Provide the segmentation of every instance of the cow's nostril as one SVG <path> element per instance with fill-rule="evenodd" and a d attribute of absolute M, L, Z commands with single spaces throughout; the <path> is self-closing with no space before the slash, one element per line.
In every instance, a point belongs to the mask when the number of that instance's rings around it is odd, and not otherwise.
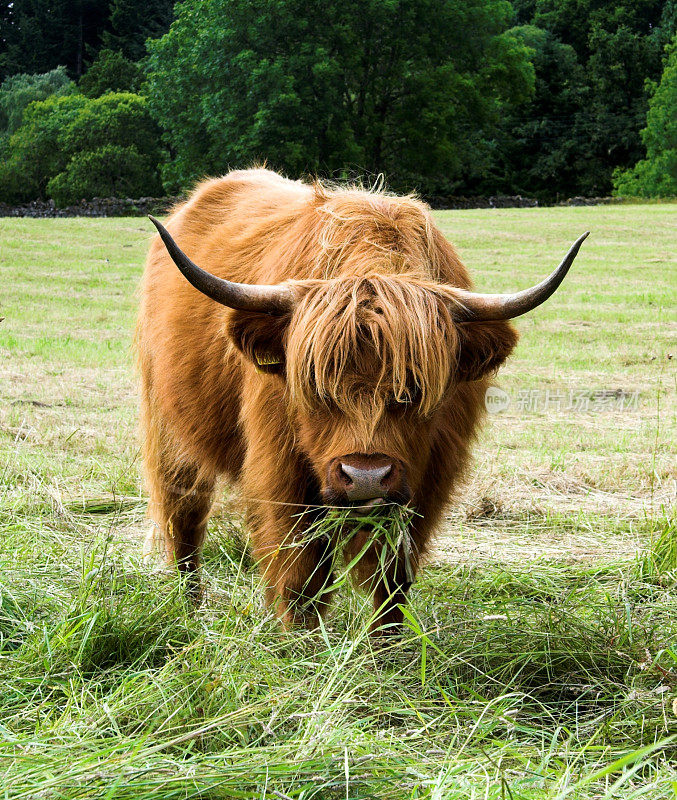
<path fill-rule="evenodd" d="M 342 482 L 347 486 L 352 486 L 353 480 L 349 472 L 349 467 L 347 468 L 345 464 L 341 463 L 339 470 L 339 475 Z"/>
<path fill-rule="evenodd" d="M 387 465 L 387 466 L 383 468 L 384 471 L 380 479 L 381 484 L 391 473 L 392 471 L 392 465 Z"/>

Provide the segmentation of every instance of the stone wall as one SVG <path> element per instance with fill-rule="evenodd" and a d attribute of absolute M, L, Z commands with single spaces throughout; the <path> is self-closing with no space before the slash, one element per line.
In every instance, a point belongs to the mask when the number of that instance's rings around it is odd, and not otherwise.
<path fill-rule="evenodd" d="M 144 216 L 148 214 L 162 215 L 182 198 L 176 197 L 166 197 L 162 198 L 144 197 L 139 199 L 123 198 L 95 198 L 89 201 L 84 200 L 79 204 L 62 208 L 57 208 L 53 201 L 34 201 L 25 205 L 12 206 L 0 202 L 0 217 L 31 217 L 40 218 L 63 217 L 101 217 Z"/>
<path fill-rule="evenodd" d="M 0 217 L 31 217 L 40 218 L 63 217 L 106 217 L 162 215 L 183 198 L 177 197 L 166 197 L 162 198 L 144 197 L 139 199 L 123 198 L 97 198 L 64 208 L 57 208 L 53 201 L 34 201 L 25 205 L 11 206 L 0 202 Z M 519 196 L 500 196 L 474 197 L 434 196 L 426 198 L 433 209 L 511 208 L 521 208 L 538 207 L 542 205 L 536 199 L 524 197 Z M 617 203 L 622 201 L 616 198 L 599 198 L 573 197 L 556 205 L 581 206 Z"/>

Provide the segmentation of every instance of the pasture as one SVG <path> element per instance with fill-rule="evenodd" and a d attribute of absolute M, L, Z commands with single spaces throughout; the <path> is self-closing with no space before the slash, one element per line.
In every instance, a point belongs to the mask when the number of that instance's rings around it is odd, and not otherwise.
<path fill-rule="evenodd" d="M 141 564 L 145 503 L 140 486 L 131 346 L 136 289 L 152 227 L 146 219 L 0 220 L 0 461 L 0 798 L 138 800 L 192 798 L 332 799 L 385 798 L 506 799 L 668 798 L 677 796 L 677 541 L 675 527 L 676 206 L 660 205 L 436 212 L 437 219 L 470 268 L 481 291 L 505 291 L 531 285 L 551 271 L 580 232 L 592 231 L 561 290 L 547 304 L 516 322 L 523 339 L 497 380 L 510 405 L 487 418 L 471 478 L 448 514 L 436 551 L 412 591 L 405 636 L 376 649 L 365 636 L 367 601 L 345 586 L 322 631 L 284 635 L 262 605 L 257 576 L 246 548 L 237 494 L 224 488 L 205 553 L 206 603 L 196 612 L 183 602 L 177 578 Z"/>

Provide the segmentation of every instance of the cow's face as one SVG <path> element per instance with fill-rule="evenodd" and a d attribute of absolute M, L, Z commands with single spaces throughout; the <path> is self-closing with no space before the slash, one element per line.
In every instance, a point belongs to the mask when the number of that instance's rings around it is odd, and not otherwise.
<path fill-rule="evenodd" d="M 402 276 L 348 278 L 317 282 L 305 287 L 293 313 L 285 318 L 239 312 L 234 314 L 230 330 L 234 343 L 263 372 L 285 382 L 284 403 L 298 444 L 314 472 L 325 504 L 370 507 L 386 502 L 407 503 L 419 490 L 439 428 L 452 416 L 457 386 L 461 381 L 476 380 L 500 366 L 516 343 L 516 332 L 505 322 L 458 324 L 454 317 L 454 300 L 444 288 Z"/>
<path fill-rule="evenodd" d="M 236 346 L 263 372 L 275 375 L 265 380 L 285 380 L 284 403 L 298 443 L 312 467 L 326 502 L 367 506 L 387 499 L 405 503 L 419 488 L 439 429 L 446 420 L 446 432 L 453 438 L 454 403 L 460 384 L 475 381 L 499 367 L 512 350 L 518 337 L 506 320 L 522 315 L 546 301 L 561 284 L 588 233 L 578 238 L 556 270 L 537 285 L 513 294 L 486 295 L 401 274 L 287 282 L 271 285 L 233 283 L 203 270 L 182 252 L 163 225 L 151 217 L 173 261 L 194 287 L 212 299 L 236 311 L 231 315 L 230 334 Z"/>

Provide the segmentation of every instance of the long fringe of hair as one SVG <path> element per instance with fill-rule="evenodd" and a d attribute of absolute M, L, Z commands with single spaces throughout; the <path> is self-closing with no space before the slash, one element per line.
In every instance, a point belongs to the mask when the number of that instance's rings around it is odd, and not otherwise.
<path fill-rule="evenodd" d="M 456 360 L 456 336 L 448 301 L 434 284 L 404 274 L 381 275 L 340 278 L 309 290 L 296 311 L 287 342 L 287 390 L 293 403 L 310 413 L 319 400 L 326 404 L 333 404 L 348 414 L 364 414 L 364 389 L 368 386 L 372 417 L 382 413 L 388 401 L 415 405 L 418 412 L 427 416 L 439 404 L 447 388 Z"/>

